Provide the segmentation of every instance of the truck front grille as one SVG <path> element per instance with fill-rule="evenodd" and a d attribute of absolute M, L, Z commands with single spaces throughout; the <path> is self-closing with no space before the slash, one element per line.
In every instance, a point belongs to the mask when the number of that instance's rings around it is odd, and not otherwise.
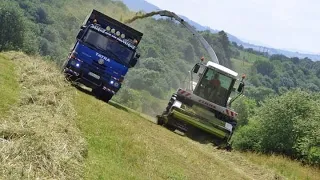
<path fill-rule="evenodd" d="M 92 64 L 93 66 L 97 67 L 103 71 L 107 70 L 106 69 L 106 65 L 104 64 L 102 65 L 97 62 L 98 61 L 93 61 Z"/>

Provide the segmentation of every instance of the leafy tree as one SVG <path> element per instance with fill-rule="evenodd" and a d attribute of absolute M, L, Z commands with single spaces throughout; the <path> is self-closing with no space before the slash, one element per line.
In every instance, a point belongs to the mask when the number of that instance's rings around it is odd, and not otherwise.
<path fill-rule="evenodd" d="M 190 62 L 194 62 L 195 56 L 195 52 L 193 46 L 190 44 L 188 44 L 184 51 L 184 59 L 185 59 Z"/>
<path fill-rule="evenodd" d="M 320 162 L 319 156 L 320 134 L 320 126 L 319 119 L 320 115 L 319 98 L 319 94 L 314 94 L 298 90 L 290 91 L 281 96 L 268 99 L 263 105 L 263 106 L 257 109 L 254 117 L 250 118 L 248 126 L 240 129 L 235 135 L 234 139 L 234 147 L 243 150 L 251 150 L 268 153 L 273 153 L 284 154 L 314 164 L 319 164 Z"/>
<path fill-rule="evenodd" d="M 22 49 L 24 44 L 25 28 L 25 23 L 24 21 L 22 12 L 17 8 L 17 4 L 13 2 L 6 1 L 2 1 L 1 3 L 0 1 L 0 20 L 1 24 L 0 29 L 0 51 L 9 50 L 15 50 Z"/>
<path fill-rule="evenodd" d="M 227 59 L 230 59 L 231 55 L 230 42 L 228 38 L 228 35 L 223 31 L 219 31 L 218 36 L 219 34 L 219 38 L 218 38 L 223 47 L 224 51 L 225 49 L 225 54 Z"/>
<path fill-rule="evenodd" d="M 254 115 L 257 104 L 256 104 L 255 100 L 244 96 L 243 96 L 237 100 L 234 104 L 233 107 L 238 114 L 239 114 L 237 118 L 238 123 L 237 126 L 239 127 L 247 125 L 249 121 L 249 116 L 250 118 L 253 114 Z"/>
<path fill-rule="evenodd" d="M 271 62 L 267 61 L 255 61 L 254 66 L 253 64 L 253 68 L 256 68 L 258 74 L 259 73 L 263 75 L 266 75 L 270 77 L 272 77 L 273 74 L 272 74 L 275 69 L 274 65 Z"/>

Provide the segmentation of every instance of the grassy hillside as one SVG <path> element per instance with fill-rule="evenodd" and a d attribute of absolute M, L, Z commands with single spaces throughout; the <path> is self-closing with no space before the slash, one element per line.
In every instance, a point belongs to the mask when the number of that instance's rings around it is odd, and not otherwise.
<path fill-rule="evenodd" d="M 310 179 L 319 177 L 319 170 L 302 166 L 297 162 L 276 156 L 263 156 L 236 152 L 228 153 L 198 144 L 168 131 L 151 123 L 143 116 L 122 106 L 104 104 L 79 91 L 74 97 L 75 89 L 65 84 L 54 65 L 64 60 L 78 30 L 79 25 L 90 10 L 95 8 L 119 20 L 134 16 L 122 3 L 109 0 L 98 0 L 92 1 L 76 0 L 64 1 L 22 0 L 12 1 L 6 0 L 0 2 L 0 14 L 2 25 L 0 29 L 3 33 L 0 39 L 0 51 L 13 49 L 43 56 L 56 63 L 43 62 L 38 57 L 29 57 L 20 53 L 5 53 L 0 56 L 0 110 L 1 114 L 0 137 L 1 146 L 0 151 L 1 171 L 5 179 L 9 176 L 19 179 L 27 177 L 38 177 L 62 179 L 71 177 L 77 179 L 81 177 L 84 169 L 87 180 L 93 177 L 105 179 L 110 176 L 116 179 L 140 178 L 144 177 L 157 178 L 189 179 L 215 177 L 222 179 L 238 178 L 250 179 L 288 177 L 292 179 Z M 150 18 L 130 24 L 145 34 L 139 49 L 142 57 L 136 67 L 129 71 L 123 87 L 113 100 L 142 112 L 153 116 L 161 112 L 167 100 L 171 90 L 178 88 L 192 65 L 206 52 L 186 29 L 170 20 L 157 20 Z M 241 116 L 243 122 L 256 121 L 258 116 L 253 113 L 258 112 L 257 105 L 263 105 L 264 98 L 270 95 L 282 94 L 297 87 L 319 93 L 320 83 L 320 63 L 315 63 L 307 59 L 289 58 L 277 55 L 267 58 L 255 54 L 259 53 L 242 49 L 230 52 L 230 44 L 223 34 L 211 34 L 203 31 L 204 36 L 216 51 L 219 59 L 228 60 L 231 56 L 234 69 L 241 73 L 249 74 L 245 94 L 257 102 L 244 100 L 240 103 L 238 112 Z M 305 126 L 305 114 L 314 114 L 308 106 L 301 114 L 290 103 L 291 97 L 285 103 L 266 106 L 275 110 L 288 106 L 285 110 L 296 116 L 288 117 L 282 112 L 275 111 L 271 120 L 282 123 L 276 133 L 264 133 L 264 140 L 269 141 L 269 134 L 281 135 L 290 132 L 304 132 L 300 135 L 308 134 L 303 143 L 297 141 L 293 145 L 287 143 L 293 138 L 283 139 L 282 144 L 292 150 L 299 145 L 301 156 L 312 155 L 310 159 L 319 164 L 319 128 L 308 128 L 320 126 L 317 117 Z M 76 126 L 75 121 L 81 129 L 89 145 L 89 156 L 83 169 L 83 157 L 87 154 L 84 143 Z M 262 137 L 261 133 L 253 134 L 244 126 L 245 137 L 239 139 L 250 144 L 254 137 Z M 289 131 L 287 121 L 300 120 L 302 125 L 294 125 L 295 129 Z M 274 151 L 280 145 L 274 142 L 267 152 L 283 154 L 281 150 Z M 311 107 L 317 107 L 320 95 L 315 94 Z M 263 131 L 266 126 L 259 126 Z M 9 17 L 15 17 L 13 22 Z M 267 153 L 260 148 L 261 153 Z M 239 134 L 240 127 L 235 135 Z"/>
<path fill-rule="evenodd" d="M 86 174 L 86 179 L 216 179 L 271 179 L 276 176 L 273 172 L 258 167 L 229 153 L 224 153 L 209 146 L 201 145 L 162 128 L 122 107 L 109 105 L 83 93 L 78 93 L 75 100 L 76 108 L 78 112 L 79 126 L 84 133 L 89 144 Z M 254 171 L 246 173 L 248 169 L 244 166 L 240 166 L 239 159 L 241 163 L 254 167 Z M 238 162 L 232 162 L 227 159 L 236 158 Z"/>
<path fill-rule="evenodd" d="M 1 73 L 0 80 L 6 79 L 10 93 L 2 94 L 0 104 L 4 104 L 12 93 L 18 95 L 6 104 L 11 109 L 7 116 L 0 115 L 0 143 L 1 147 L 0 152 L 0 177 L 6 179 L 33 179 L 37 178 L 44 179 L 82 179 L 83 175 L 85 179 L 285 179 L 317 179 L 320 175 L 320 170 L 309 167 L 303 167 L 298 163 L 279 156 L 268 156 L 249 153 L 241 153 L 236 151 L 228 152 L 217 149 L 210 145 L 203 145 L 156 125 L 146 116 L 114 103 L 106 104 L 95 99 L 84 90 L 75 92 L 73 88 L 65 84 L 58 71 L 52 63 L 43 61 L 35 57 L 29 57 L 21 53 L 1 53 L 0 63 L 17 70 L 6 73 L 7 79 Z M 80 137 L 81 133 L 84 137 L 86 142 Z M 18 87 L 16 79 L 20 83 Z"/>
<path fill-rule="evenodd" d="M 237 72 L 241 75 L 242 74 L 249 74 L 250 70 L 251 66 L 252 68 L 252 63 L 247 62 L 243 60 L 232 58 L 231 61 L 233 66 L 233 70 Z"/>
<path fill-rule="evenodd" d="M 16 73 L 15 67 L 13 61 L 11 61 L 5 56 L 1 54 L 0 55 L 0 105 L 0 114 L 5 114 L 16 101 L 17 101 L 18 97 L 19 88 Z"/>
<path fill-rule="evenodd" d="M 83 139 L 81 138 L 80 133 L 75 124 L 75 111 L 71 102 L 73 90 L 66 84 L 53 63 L 46 62 L 36 57 L 29 57 L 21 53 L 12 52 L 0 54 L 1 74 L 0 72 L 1 91 L 0 106 L 5 108 L 0 110 L 0 179 L 78 179 L 82 177 L 83 160 L 86 150 Z M 5 117 L 3 111 L 10 109 Z M 7 70 L 1 71 L 4 66 Z"/>
<path fill-rule="evenodd" d="M 308 167 L 304 167 L 300 164 L 283 157 L 277 156 L 270 156 L 247 153 L 241 153 L 236 151 L 230 152 L 219 150 L 210 145 L 204 145 L 193 141 L 156 125 L 151 121 L 139 115 L 133 111 L 127 108 L 114 103 L 106 104 L 83 92 L 78 92 L 74 101 L 78 112 L 78 123 L 81 130 L 84 133 L 89 145 L 86 173 L 86 179 L 193 179 L 301 179 L 316 179 L 320 174 L 320 170 L 315 168 Z"/>

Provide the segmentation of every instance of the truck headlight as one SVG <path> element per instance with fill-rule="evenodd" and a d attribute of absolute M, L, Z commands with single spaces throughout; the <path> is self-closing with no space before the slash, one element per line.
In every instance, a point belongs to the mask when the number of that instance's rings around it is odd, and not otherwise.
<path fill-rule="evenodd" d="M 112 79 L 109 83 L 115 87 L 118 88 L 120 84 L 116 81 L 113 80 Z"/>
<path fill-rule="evenodd" d="M 74 66 L 76 65 L 76 61 L 75 60 L 71 60 L 70 64 Z"/>

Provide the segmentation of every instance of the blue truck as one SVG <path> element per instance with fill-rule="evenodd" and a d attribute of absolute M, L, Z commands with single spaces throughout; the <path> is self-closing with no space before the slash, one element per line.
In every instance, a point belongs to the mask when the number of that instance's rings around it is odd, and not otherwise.
<path fill-rule="evenodd" d="M 137 48 L 144 34 L 104 14 L 94 9 L 87 17 L 82 25 L 76 38 L 76 42 L 73 47 L 67 59 L 63 65 L 63 72 L 68 80 L 82 84 L 92 89 L 92 93 L 98 98 L 106 102 L 108 102 L 118 91 L 121 87 L 124 79 L 129 69 L 135 66 L 140 56 L 137 52 Z"/>

